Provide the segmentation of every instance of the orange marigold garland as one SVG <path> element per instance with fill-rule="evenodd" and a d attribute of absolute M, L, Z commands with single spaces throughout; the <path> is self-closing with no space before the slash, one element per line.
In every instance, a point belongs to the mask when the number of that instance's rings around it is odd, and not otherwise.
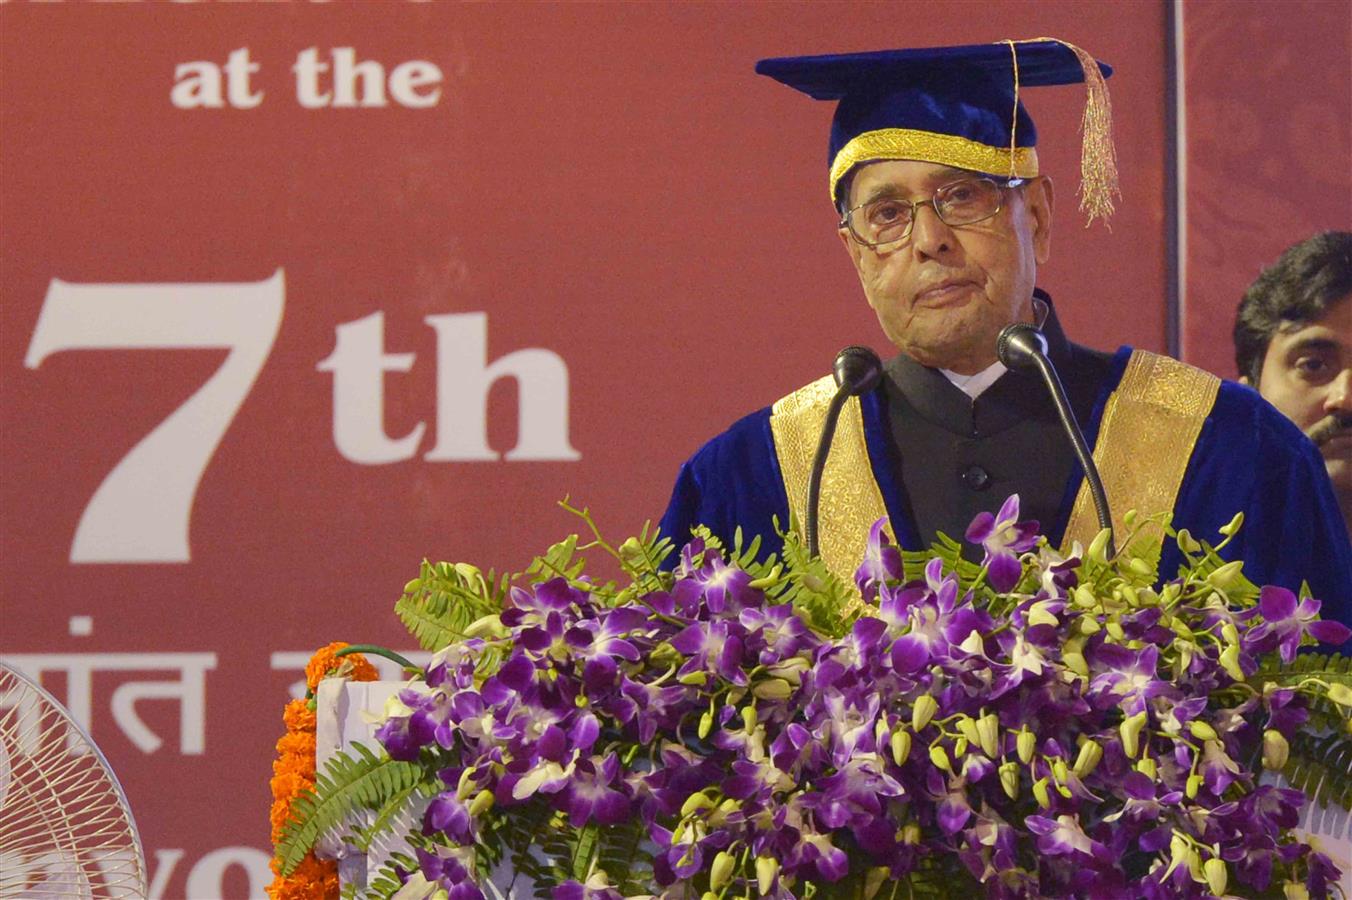
<path fill-rule="evenodd" d="M 335 675 L 357 681 L 371 681 L 379 677 L 374 667 L 359 653 L 337 658 L 336 653 L 349 645 L 343 642 L 335 642 L 319 650 L 306 667 L 307 697 L 289 702 L 284 709 L 283 719 L 287 730 L 277 743 L 278 757 L 273 766 L 274 775 L 270 782 L 273 798 L 270 817 L 272 839 L 275 846 L 291 813 L 291 806 L 296 797 L 314 787 L 316 774 L 316 715 L 313 705 L 313 696 L 320 680 Z M 266 890 L 271 900 L 331 900 L 340 896 L 336 862 L 319 859 L 309 852 L 289 877 L 281 874 L 279 861 L 274 857 L 270 865 L 276 877 Z"/>

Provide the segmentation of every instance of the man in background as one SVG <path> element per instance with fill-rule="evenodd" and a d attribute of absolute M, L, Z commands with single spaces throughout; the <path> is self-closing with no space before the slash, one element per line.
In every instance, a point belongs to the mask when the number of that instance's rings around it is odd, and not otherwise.
<path fill-rule="evenodd" d="M 1236 360 L 1241 377 L 1306 433 L 1322 453 L 1346 526 L 1352 532 L 1352 232 L 1327 231 L 1292 246 L 1248 288 L 1238 308 L 1234 332 Z"/>

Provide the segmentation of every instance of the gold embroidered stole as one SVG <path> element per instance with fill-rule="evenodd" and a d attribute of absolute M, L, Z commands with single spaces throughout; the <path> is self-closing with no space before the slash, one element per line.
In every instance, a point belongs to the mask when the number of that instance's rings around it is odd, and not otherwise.
<path fill-rule="evenodd" d="M 1119 384 L 1106 401 L 1093 455 L 1103 480 L 1119 549 L 1128 535 L 1121 517 L 1132 508 L 1142 517 L 1171 512 L 1200 432 L 1218 394 L 1220 378 L 1172 359 L 1136 349 L 1131 355 Z M 1086 547 L 1100 530 L 1087 481 L 1082 483 L 1069 518 L 1062 544 L 1065 553 L 1076 540 Z M 1164 540 L 1163 531 L 1157 527 L 1146 537 L 1157 542 Z"/>
<path fill-rule="evenodd" d="M 850 397 L 843 406 L 822 478 L 819 512 L 819 550 L 829 570 L 849 585 L 853 585 L 853 575 L 863 558 L 870 526 L 888 513 L 874 476 L 867 450 L 860 399 Z M 837 387 L 828 375 L 779 400 L 773 405 L 770 423 L 790 510 L 801 529 L 806 519 L 807 491 L 813 459 L 829 406 Z M 889 538 L 896 542 L 889 527 Z"/>

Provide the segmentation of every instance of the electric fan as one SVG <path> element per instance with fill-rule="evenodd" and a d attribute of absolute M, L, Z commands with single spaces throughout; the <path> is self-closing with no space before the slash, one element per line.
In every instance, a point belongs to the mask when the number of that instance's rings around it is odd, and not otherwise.
<path fill-rule="evenodd" d="M 126 798 L 102 754 L 64 708 L 49 693 L 31 679 L 0 663 L 0 899 L 129 900 L 146 895 L 146 870 L 142 848 Z"/>

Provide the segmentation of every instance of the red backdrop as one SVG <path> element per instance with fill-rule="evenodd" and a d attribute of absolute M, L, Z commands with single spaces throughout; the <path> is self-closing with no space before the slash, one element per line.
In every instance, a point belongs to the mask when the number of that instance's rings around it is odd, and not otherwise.
<path fill-rule="evenodd" d="M 410 646 L 390 607 L 423 556 L 513 569 L 579 525 L 554 505 L 565 493 L 593 508 L 602 527 L 618 539 L 661 512 L 679 461 L 736 417 L 823 373 L 841 345 L 882 340 L 835 235 L 824 161 L 829 110 L 751 72 L 758 57 L 1058 35 L 1115 64 L 1113 94 L 1124 197 L 1111 229 L 1085 227 L 1074 207 L 1081 87 L 1045 89 L 1025 98 L 1040 124 L 1043 167 L 1060 181 L 1053 261 L 1041 274 L 1072 334 L 1085 344 L 1165 349 L 1169 291 L 1167 9 L 1161 4 L 931 2 L 921 7 L 830 4 L 461 5 L 392 1 L 375 3 L 0 3 L 0 215 L 4 216 L 0 307 L 0 650 L 80 711 L 126 786 L 146 844 L 157 897 L 257 896 L 266 880 L 267 775 L 296 661 L 334 638 Z"/>

